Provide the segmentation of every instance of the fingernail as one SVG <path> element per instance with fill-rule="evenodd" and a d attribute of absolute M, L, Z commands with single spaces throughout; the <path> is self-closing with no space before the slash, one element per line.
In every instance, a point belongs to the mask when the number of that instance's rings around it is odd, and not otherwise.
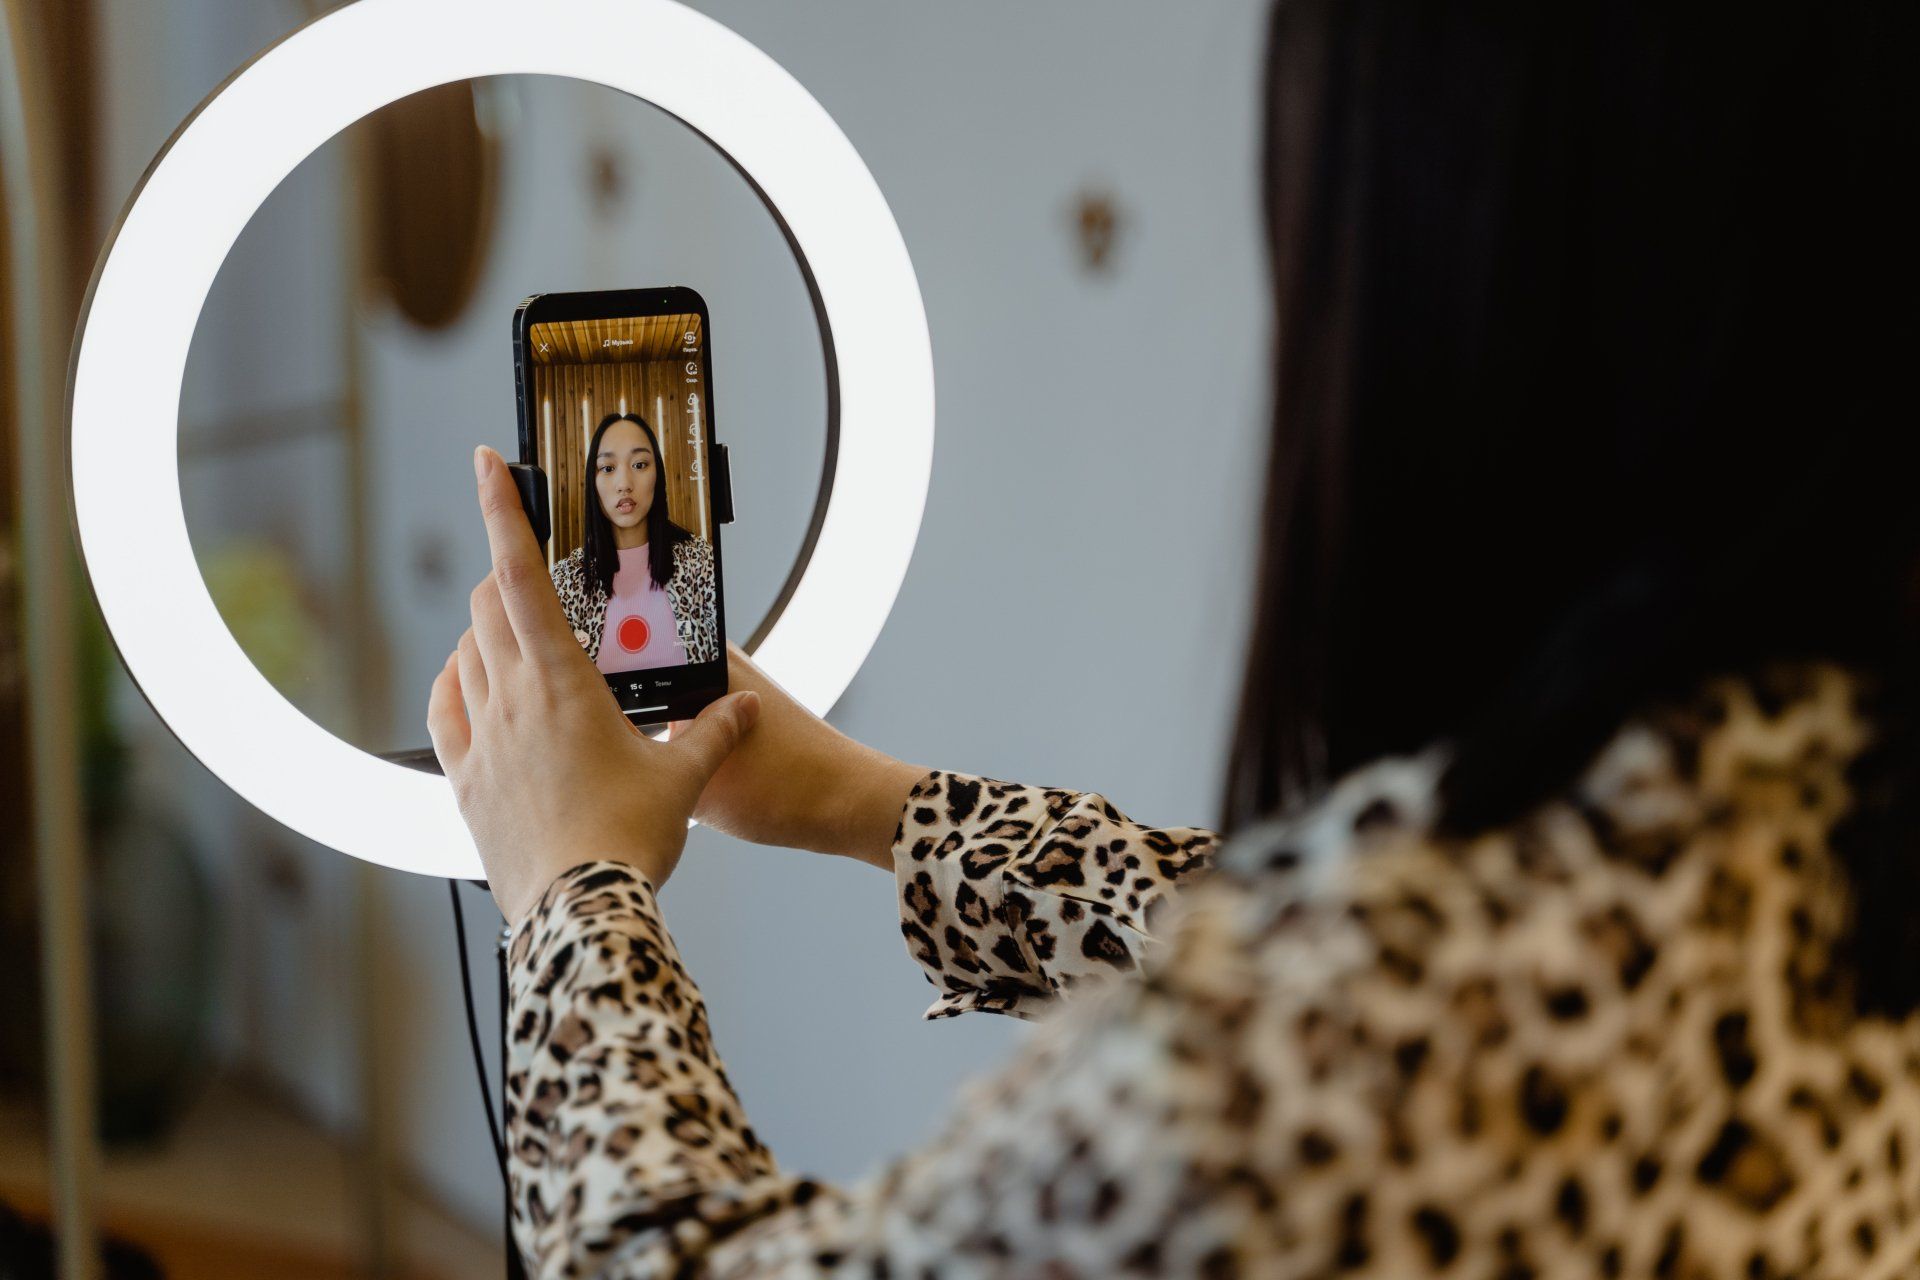
<path fill-rule="evenodd" d="M 757 692 L 749 690 L 736 695 L 738 700 L 737 713 L 743 731 L 750 728 L 756 723 L 760 710 L 760 698 Z"/>
<path fill-rule="evenodd" d="M 488 469 L 487 451 L 485 446 L 477 446 L 474 452 L 473 461 L 476 481 L 481 481 L 485 479 Z"/>

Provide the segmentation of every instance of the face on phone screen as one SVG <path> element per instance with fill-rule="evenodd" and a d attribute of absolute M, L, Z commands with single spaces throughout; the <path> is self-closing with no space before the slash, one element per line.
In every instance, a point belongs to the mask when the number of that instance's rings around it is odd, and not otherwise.
<path fill-rule="evenodd" d="M 724 640 L 719 610 L 716 535 L 711 497 L 703 316 L 692 313 L 636 317 L 537 321 L 527 328 L 526 365 L 535 459 L 548 477 L 552 530 L 548 561 L 573 633 L 633 712 L 649 697 L 671 698 L 685 682 L 678 669 L 722 660 Z"/>

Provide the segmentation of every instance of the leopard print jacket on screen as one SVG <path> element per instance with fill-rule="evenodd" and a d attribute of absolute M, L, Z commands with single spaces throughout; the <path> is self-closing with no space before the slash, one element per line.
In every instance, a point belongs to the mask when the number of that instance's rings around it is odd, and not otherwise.
<path fill-rule="evenodd" d="M 1850 801 L 1845 771 L 1869 735 L 1845 675 L 1807 668 L 1796 690 L 1723 681 L 1687 705 L 1629 722 L 1567 794 L 1507 829 L 1462 842 L 1433 836 L 1438 753 L 1367 767 L 1298 816 L 1249 830 L 1219 850 L 1206 832 L 1134 824 L 1099 797 L 935 772 L 919 783 L 904 813 L 894 854 L 907 944 L 941 994 L 930 1016 L 988 1009 L 1028 1016 L 1059 1002 L 1012 1065 L 968 1093 L 934 1141 L 845 1190 L 781 1170 L 750 1126 L 710 1037 L 705 1009 L 644 880 L 622 864 L 590 861 L 561 875 L 511 937 L 510 1141 L 514 1236 L 538 1276 L 851 1276 L 1673 1277 L 1677 1280 L 1869 1280 L 1920 1275 L 1920 1023 L 1857 1019 L 1832 957 L 1849 908 L 1827 835 Z"/>
<path fill-rule="evenodd" d="M 691 663 L 713 661 L 721 656 L 712 543 L 694 534 L 674 546 L 674 572 L 666 587 L 679 638 Z M 586 577 L 583 548 L 576 548 L 551 568 L 551 578 L 569 625 L 591 661 L 596 659 L 605 626 L 609 595 L 604 588 Z"/>

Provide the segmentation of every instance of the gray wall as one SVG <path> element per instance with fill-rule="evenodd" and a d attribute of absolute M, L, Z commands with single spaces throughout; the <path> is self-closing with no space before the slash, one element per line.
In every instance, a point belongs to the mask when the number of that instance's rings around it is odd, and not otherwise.
<path fill-rule="evenodd" d="M 916 762 L 1104 792 L 1133 815 L 1161 822 L 1210 821 L 1241 649 L 1256 473 L 1263 455 L 1267 319 L 1254 183 L 1261 3 L 1148 4 L 1141 0 L 903 4 L 895 0 L 819 0 L 803 7 L 716 0 L 699 6 L 761 45 L 815 92 L 865 156 L 900 221 L 926 297 L 938 370 L 939 434 L 925 525 L 897 610 L 833 719 L 853 735 Z M 380 600 L 397 676 L 391 740 L 421 742 L 426 685 L 464 624 L 466 591 L 485 568 L 466 457 L 476 440 L 511 445 L 507 320 L 520 296 L 544 290 L 682 281 L 702 289 L 713 312 L 720 431 L 736 458 L 740 521 L 727 532 L 729 615 L 744 636 L 783 579 L 808 513 L 824 435 L 817 336 L 798 275 L 773 225 L 735 174 L 671 121 L 605 91 L 553 80 L 503 85 L 509 135 L 506 200 L 479 304 L 452 334 L 421 336 L 376 311 L 364 326 L 376 458 Z M 708 997 L 717 1037 L 755 1123 L 788 1167 L 850 1178 L 931 1131 L 960 1081 L 1010 1053 L 1024 1029 L 1004 1020 L 917 1021 L 932 993 L 904 954 L 888 879 L 865 866 L 736 843 L 699 829 L 665 898 L 669 920 Z M 177 750 L 129 697 L 155 789 L 192 797 L 197 832 L 232 906 L 225 1052 L 268 1072 L 330 1121 L 353 1118 L 352 1028 L 340 995 L 354 915 L 354 867 L 249 813 Z M 294 177 L 251 228 L 204 316 L 183 411 L 190 421 L 324 395 L 339 366 L 337 160 L 324 154 Z M 484 1225 L 495 1221 L 498 1196 L 472 1089 L 442 885 L 382 871 L 382 962 L 408 1035 L 392 1062 L 406 1106 L 405 1150 L 417 1176 Z M 259 0 L 101 0 L 117 58 L 109 192 L 124 192 L 175 121 L 236 61 L 294 20 Z M 189 525 L 209 549 L 228 531 L 280 528 L 323 573 L 338 560 L 322 450 L 278 486 L 297 507 L 270 518 L 257 509 L 268 482 L 239 461 L 188 469 Z M 1087 185 L 1113 191 L 1124 217 L 1113 274 L 1086 276 L 1074 256 L 1072 200 Z M 580 177 L 596 146 L 622 156 L 633 180 L 620 208 L 595 210 Z M 293 904 L 258 888 L 257 861 L 268 844 L 303 869 L 307 891 Z"/>

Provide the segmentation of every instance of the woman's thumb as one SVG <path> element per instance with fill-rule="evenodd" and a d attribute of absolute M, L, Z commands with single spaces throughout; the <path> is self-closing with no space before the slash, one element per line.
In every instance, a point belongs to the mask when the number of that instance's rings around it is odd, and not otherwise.
<path fill-rule="evenodd" d="M 717 770 L 757 720 L 761 708 L 758 692 L 748 690 L 732 694 L 709 705 L 681 732 L 674 735 L 673 745 L 686 753 L 699 772 L 703 781 Z"/>

